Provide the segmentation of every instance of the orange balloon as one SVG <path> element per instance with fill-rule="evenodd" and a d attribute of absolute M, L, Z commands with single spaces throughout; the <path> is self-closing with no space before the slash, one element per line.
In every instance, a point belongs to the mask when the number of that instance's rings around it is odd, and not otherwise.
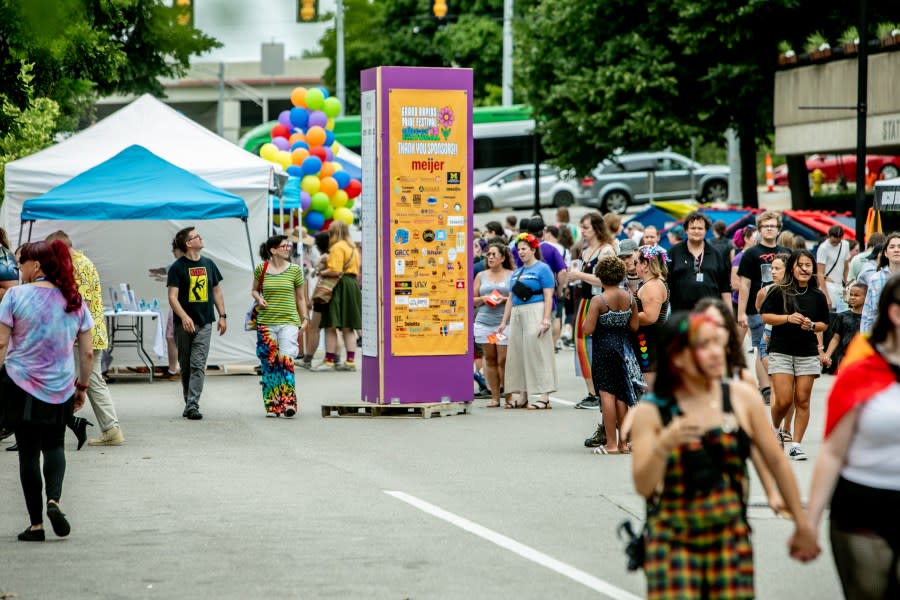
<path fill-rule="evenodd" d="M 337 182 L 334 178 L 330 177 L 325 177 L 320 179 L 320 191 L 323 192 L 330 197 L 334 195 L 337 191 L 339 187 Z"/>
<path fill-rule="evenodd" d="M 303 133 L 301 132 L 296 132 L 291 135 L 289 139 L 289 142 L 292 146 L 295 142 L 300 141 L 305 141 L 305 137 Z"/>
<path fill-rule="evenodd" d="M 329 177 L 333 175 L 335 171 L 335 164 L 331 162 L 324 162 L 319 174 L 320 177 Z"/>
<path fill-rule="evenodd" d="M 290 96 L 292 104 L 296 107 L 301 108 L 306 108 L 305 96 L 307 92 L 306 88 L 298 87 L 293 89 Z"/>
<path fill-rule="evenodd" d="M 305 159 L 309 157 L 309 153 L 306 149 L 302 148 L 298 148 L 291 153 L 291 162 L 295 165 L 301 166 Z"/>
<path fill-rule="evenodd" d="M 311 147 L 320 146 L 326 141 L 326 134 L 324 129 L 318 126 L 314 126 L 309 128 L 306 134 L 306 141 Z"/>

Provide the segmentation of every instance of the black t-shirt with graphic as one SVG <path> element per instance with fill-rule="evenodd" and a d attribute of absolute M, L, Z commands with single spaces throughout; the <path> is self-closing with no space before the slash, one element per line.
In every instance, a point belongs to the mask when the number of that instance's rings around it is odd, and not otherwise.
<path fill-rule="evenodd" d="M 781 290 L 778 286 L 772 286 L 769 290 L 762 305 L 762 313 L 767 314 L 787 315 L 797 312 L 816 322 L 829 323 L 830 315 L 825 296 L 819 289 L 808 286 L 803 294 L 797 294 L 790 298 L 786 310 L 784 297 Z M 768 347 L 769 354 L 777 353 L 800 357 L 818 356 L 818 340 L 816 334 L 812 331 L 804 329 L 799 325 L 792 323 L 785 323 L 772 327 L 772 332 Z"/>
<path fill-rule="evenodd" d="M 202 257 L 195 261 L 189 260 L 185 255 L 173 262 L 168 272 L 167 287 L 178 287 L 178 300 L 181 306 L 197 327 L 212 323 L 216 320 L 213 290 L 223 279 L 218 267 L 212 260 Z M 180 325 L 181 321 L 178 315 L 174 315 L 174 321 Z"/>
<path fill-rule="evenodd" d="M 772 282 L 771 263 L 778 254 L 788 254 L 792 252 L 787 248 L 782 246 L 768 247 L 758 244 L 743 252 L 737 275 L 750 279 L 750 290 L 747 298 L 746 315 L 758 314 L 755 305 L 755 299 L 762 285 Z"/>

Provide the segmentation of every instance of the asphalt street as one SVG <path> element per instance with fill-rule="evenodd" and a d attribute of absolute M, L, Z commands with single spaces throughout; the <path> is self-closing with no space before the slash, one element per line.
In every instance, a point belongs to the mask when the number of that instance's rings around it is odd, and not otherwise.
<path fill-rule="evenodd" d="M 14 536 L 28 525 L 14 453 L 0 451 L 0 489 L 0 598 L 32 599 L 259 598 L 632 598 L 644 595 L 643 575 L 628 573 L 615 528 L 624 517 L 642 517 L 643 505 L 631 486 L 629 456 L 594 456 L 581 444 L 597 423 L 598 413 L 571 408 L 584 394 L 583 383 L 574 377 L 572 350 L 556 355 L 561 384 L 550 411 L 487 409 L 477 400 L 469 414 L 437 418 L 321 418 L 320 405 L 359 399 L 359 373 L 300 373 L 301 414 L 294 420 L 264 418 L 257 377 L 246 375 L 209 376 L 202 402 L 203 421 L 182 420 L 179 383 L 138 379 L 113 384 L 112 390 L 127 441 L 122 447 L 75 449 L 74 436 L 67 437 L 68 467 L 62 504 L 72 524 L 72 534 L 64 540 L 49 534 L 46 543 L 19 543 Z M 754 480 L 751 512 L 759 598 L 839 598 L 838 583 L 828 550 L 814 563 L 805 567 L 788 559 L 786 544 L 792 525 L 762 506 L 761 488 Z M 813 417 L 805 448 L 813 460 L 818 453 L 829 377 L 814 386 Z M 814 462 L 792 463 L 805 498 Z"/>

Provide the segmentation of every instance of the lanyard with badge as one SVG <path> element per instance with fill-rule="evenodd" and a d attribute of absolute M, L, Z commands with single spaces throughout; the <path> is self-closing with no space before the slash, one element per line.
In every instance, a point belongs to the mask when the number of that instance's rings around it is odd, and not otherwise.
<path fill-rule="evenodd" d="M 699 257 L 694 257 L 695 281 L 698 283 L 704 283 L 704 275 L 702 271 L 702 264 L 705 252 L 705 245 L 704 248 L 701 252 Z"/>

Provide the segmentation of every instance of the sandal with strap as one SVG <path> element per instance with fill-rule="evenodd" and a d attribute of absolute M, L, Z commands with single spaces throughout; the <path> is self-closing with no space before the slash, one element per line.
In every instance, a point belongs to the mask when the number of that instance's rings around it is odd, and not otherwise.
<path fill-rule="evenodd" d="M 549 400 L 545 401 L 546 400 L 538 400 L 533 403 L 528 405 L 528 410 L 547 410 L 552 409 Z"/>

